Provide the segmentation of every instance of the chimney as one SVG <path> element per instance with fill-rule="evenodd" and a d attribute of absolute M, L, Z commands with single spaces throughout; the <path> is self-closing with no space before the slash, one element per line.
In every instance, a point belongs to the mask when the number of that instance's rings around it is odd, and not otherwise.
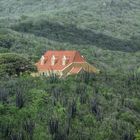
<path fill-rule="evenodd" d="M 66 60 L 67 60 L 66 56 L 63 56 L 62 60 L 62 64 L 63 66 L 66 65 Z"/>
<path fill-rule="evenodd" d="M 41 65 L 44 65 L 45 61 L 45 57 L 43 55 L 40 60 L 41 60 Z"/>
<path fill-rule="evenodd" d="M 55 63 L 56 59 L 54 55 L 53 55 L 51 59 L 51 64 L 52 66 L 56 64 Z"/>

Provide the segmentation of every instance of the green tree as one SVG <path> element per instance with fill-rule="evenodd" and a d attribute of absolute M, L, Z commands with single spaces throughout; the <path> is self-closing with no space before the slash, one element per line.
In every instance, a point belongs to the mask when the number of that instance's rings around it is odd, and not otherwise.
<path fill-rule="evenodd" d="M 36 70 L 35 66 L 27 59 L 17 54 L 13 53 L 3 53 L 5 54 L 0 54 L 0 75 L 7 75 L 12 76 L 14 75 L 19 76 L 21 74 L 26 72 L 29 73 Z"/>
<path fill-rule="evenodd" d="M 140 129 L 136 134 L 136 140 L 140 140 Z"/>

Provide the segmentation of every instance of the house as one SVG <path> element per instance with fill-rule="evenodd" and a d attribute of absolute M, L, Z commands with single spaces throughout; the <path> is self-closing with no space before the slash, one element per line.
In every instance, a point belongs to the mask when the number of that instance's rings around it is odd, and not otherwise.
<path fill-rule="evenodd" d="M 70 75 L 77 74 L 83 71 L 85 71 L 91 73 L 96 73 L 100 72 L 93 66 L 87 62 L 83 56 L 77 51 L 69 50 L 71 51 L 47 51 L 36 64 L 38 72 L 39 75 L 43 75 L 50 76 L 51 74 L 55 74 L 61 77 L 64 77 Z"/>

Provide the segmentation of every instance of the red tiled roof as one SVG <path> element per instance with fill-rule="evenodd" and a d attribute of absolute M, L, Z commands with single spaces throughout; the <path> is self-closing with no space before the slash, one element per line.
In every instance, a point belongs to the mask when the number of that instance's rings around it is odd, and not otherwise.
<path fill-rule="evenodd" d="M 72 74 L 78 74 L 82 69 L 82 67 L 73 67 L 69 73 Z"/>
<path fill-rule="evenodd" d="M 44 57 L 44 62 L 43 66 L 41 63 L 41 59 L 40 61 L 36 63 L 36 65 L 39 71 L 56 70 L 61 70 L 68 66 L 69 65 L 74 62 L 85 62 L 85 58 L 81 56 L 79 52 L 77 51 L 48 51 L 43 55 Z M 52 55 L 53 56 L 55 56 L 56 60 L 54 65 L 51 64 Z M 62 60 L 65 55 L 66 59 L 66 64 L 64 65 L 62 65 Z"/>

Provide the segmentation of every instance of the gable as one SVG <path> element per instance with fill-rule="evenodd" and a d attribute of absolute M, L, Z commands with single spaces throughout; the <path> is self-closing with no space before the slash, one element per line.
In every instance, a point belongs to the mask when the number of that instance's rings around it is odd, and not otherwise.
<path fill-rule="evenodd" d="M 81 55 L 78 51 L 76 51 L 73 61 L 74 62 L 85 62 L 86 61 L 84 57 L 82 56 Z"/>

